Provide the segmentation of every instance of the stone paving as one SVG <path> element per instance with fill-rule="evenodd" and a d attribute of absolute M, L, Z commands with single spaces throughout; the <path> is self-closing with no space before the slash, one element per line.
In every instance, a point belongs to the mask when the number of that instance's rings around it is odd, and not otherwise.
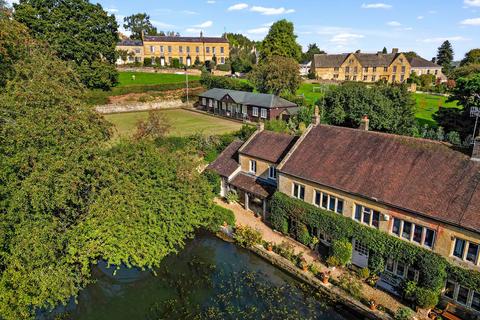
<path fill-rule="evenodd" d="M 237 225 L 248 226 L 260 231 L 264 240 L 268 242 L 279 244 L 283 242 L 288 242 L 293 245 L 296 254 L 302 252 L 304 257 L 309 264 L 314 263 L 320 266 L 321 271 L 328 269 L 326 265 L 322 263 L 319 256 L 316 252 L 294 240 L 281 234 L 273 230 L 262 221 L 260 217 L 256 217 L 254 213 L 246 210 L 240 204 L 229 204 L 220 199 L 215 199 L 216 203 L 233 211 L 235 215 Z M 362 294 L 369 300 L 373 299 L 378 303 L 395 312 L 399 308 L 404 306 L 400 301 L 388 293 L 372 287 L 367 284 L 362 282 Z M 345 271 L 339 268 L 335 268 L 331 273 L 331 277 L 337 279 Z M 427 319 L 424 312 L 419 312 L 417 315 L 417 319 Z"/>

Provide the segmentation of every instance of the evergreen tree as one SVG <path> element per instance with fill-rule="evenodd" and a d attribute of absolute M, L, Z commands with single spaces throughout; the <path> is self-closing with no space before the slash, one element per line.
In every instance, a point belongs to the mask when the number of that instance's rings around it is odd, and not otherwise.
<path fill-rule="evenodd" d="M 157 29 L 153 25 L 150 20 L 150 16 L 145 13 L 138 13 L 124 18 L 124 22 L 123 27 L 127 30 L 131 32 L 130 38 L 136 40 L 142 40 L 142 31 L 146 35 L 157 35 Z M 163 31 L 161 35 L 166 35 Z"/>
<path fill-rule="evenodd" d="M 72 61 L 82 81 L 87 87 L 107 89 L 117 83 L 118 73 L 115 68 L 116 54 L 115 49 L 118 38 L 117 30 L 118 26 L 114 16 L 109 14 L 98 4 L 94 5 L 86 0 L 64 0 L 60 1 L 44 0 L 22 0 L 19 4 L 15 4 L 14 16 L 16 20 L 26 25 L 35 37 L 44 41 L 48 42 L 59 58 L 66 61 Z"/>
<path fill-rule="evenodd" d="M 387 54 L 388 52 L 386 47 L 384 47 L 382 51 L 383 54 Z"/>
<path fill-rule="evenodd" d="M 443 67 L 443 71 L 445 74 L 449 74 L 452 68 L 451 63 L 452 63 L 454 54 L 453 49 L 451 43 L 447 40 L 442 43 L 442 44 L 438 49 L 438 51 L 436 59 L 436 63 L 441 66 Z"/>
<path fill-rule="evenodd" d="M 261 47 L 261 56 L 262 60 L 267 59 L 270 57 L 277 56 L 292 58 L 299 62 L 301 56 L 301 46 L 296 41 L 296 35 L 294 35 L 294 24 L 284 19 L 276 22 L 272 25 L 267 35 L 263 41 Z"/>

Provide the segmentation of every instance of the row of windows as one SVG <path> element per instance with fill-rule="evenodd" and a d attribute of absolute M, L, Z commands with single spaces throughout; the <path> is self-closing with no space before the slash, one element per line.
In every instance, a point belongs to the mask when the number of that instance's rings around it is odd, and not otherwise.
<path fill-rule="evenodd" d="M 385 270 L 386 271 L 402 279 L 407 279 L 411 281 L 418 281 L 419 275 L 419 271 L 410 266 L 408 266 L 400 262 L 390 258 L 386 261 Z"/>
<path fill-rule="evenodd" d="M 354 219 L 355 220 L 361 223 L 377 228 L 379 228 L 380 216 L 380 212 L 377 211 L 359 204 L 355 204 L 355 208 Z"/>
<path fill-rule="evenodd" d="M 345 67 L 345 71 L 346 73 L 350 73 L 351 70 L 349 66 Z M 401 66 L 401 72 L 404 73 L 406 72 L 406 68 L 405 66 Z M 369 72 L 370 68 L 368 67 L 364 67 L 363 70 L 363 72 Z M 358 71 L 358 67 L 353 67 L 353 73 L 357 73 Z M 373 67 L 371 68 L 372 72 L 377 72 L 377 67 Z M 396 73 L 397 71 L 397 66 L 393 66 L 393 72 Z M 383 67 L 383 71 L 386 72 L 388 72 L 388 67 Z M 335 67 L 334 70 L 335 71 L 339 71 L 340 69 L 339 67 Z"/>
<path fill-rule="evenodd" d="M 342 214 L 343 214 L 344 203 L 343 199 L 338 198 L 329 194 L 317 190 L 315 191 L 314 200 L 314 204 L 324 209 Z"/>
<path fill-rule="evenodd" d="M 258 111 L 260 108 L 260 118 L 266 119 L 267 117 L 267 109 L 255 107 L 252 107 L 252 116 L 257 117 L 258 117 Z"/>
<path fill-rule="evenodd" d="M 355 75 L 354 74 L 351 78 L 349 75 L 345 75 L 345 80 L 348 81 L 351 79 L 353 81 L 357 81 L 357 76 Z M 371 81 L 376 81 L 377 79 L 375 75 L 371 76 Z M 405 79 L 405 76 L 403 75 L 400 76 L 400 80 L 402 83 Z M 368 76 L 366 75 L 363 76 L 363 81 L 368 81 Z M 392 81 L 395 82 L 396 80 L 396 75 L 392 75 Z M 333 77 L 334 79 L 338 79 L 339 75 L 338 74 L 334 74 Z"/>
<path fill-rule="evenodd" d="M 448 280 L 445 287 L 444 296 L 445 296 L 455 301 L 460 304 L 480 312 L 480 291 L 476 290 L 477 291 L 461 286 L 454 281 Z"/>
<path fill-rule="evenodd" d="M 391 233 L 408 241 L 414 242 L 428 248 L 432 248 L 434 243 L 435 237 L 435 231 L 429 228 L 406 221 L 398 218 L 394 218 L 393 221 Z"/>
<path fill-rule="evenodd" d="M 269 167 L 268 176 L 268 178 L 272 180 L 276 180 L 277 176 L 277 172 L 276 167 L 272 165 L 272 166 Z M 249 163 L 249 169 L 250 173 L 255 174 L 257 173 L 257 164 L 256 160 L 250 160 Z"/>
<path fill-rule="evenodd" d="M 479 244 L 468 241 L 460 238 L 456 238 L 455 241 L 452 254 L 453 256 L 465 261 L 472 263 L 476 265 L 479 263 Z"/>
<path fill-rule="evenodd" d="M 207 54 L 210 53 L 210 49 L 213 54 L 217 53 L 216 52 L 216 47 L 205 47 L 205 51 Z M 178 52 L 182 53 L 184 52 L 184 48 L 183 46 L 179 46 L 178 48 Z M 156 48 L 155 46 L 150 46 L 150 52 L 155 52 Z M 170 53 L 172 52 L 172 46 L 167 46 L 167 52 Z M 198 46 L 195 47 L 195 52 L 198 53 L 200 53 L 200 47 Z M 185 47 L 186 53 L 190 53 L 190 48 L 191 47 L 187 46 Z M 163 53 L 165 48 L 163 47 L 165 46 L 159 46 L 161 54 L 162 53 Z M 220 53 L 223 54 L 224 54 L 224 47 L 220 47 Z"/>

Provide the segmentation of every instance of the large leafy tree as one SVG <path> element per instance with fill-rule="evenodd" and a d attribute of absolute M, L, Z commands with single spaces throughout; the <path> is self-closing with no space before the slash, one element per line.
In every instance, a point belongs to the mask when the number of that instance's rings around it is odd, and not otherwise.
<path fill-rule="evenodd" d="M 10 79 L 0 93 L 0 221 L 0 319 L 32 319 L 38 309 L 53 307 L 62 302 L 66 302 L 90 281 L 90 266 L 101 258 L 112 264 L 147 268 L 158 266 L 163 257 L 179 249 L 196 228 L 207 225 L 212 214 L 211 188 L 197 170 L 198 161 L 185 152 L 168 152 L 160 148 L 150 139 L 137 142 L 125 141 L 112 148 L 109 142 L 111 134 L 110 124 L 82 102 L 84 90 L 79 77 L 66 63 L 57 58 L 41 43 L 30 39 L 32 43 L 14 64 Z"/>
<path fill-rule="evenodd" d="M 301 46 L 297 43 L 295 34 L 294 33 L 294 26 L 292 22 L 283 19 L 274 23 L 271 27 L 261 46 L 261 56 L 264 60 L 274 56 L 278 56 L 292 58 L 298 62 L 301 58 Z"/>
<path fill-rule="evenodd" d="M 157 28 L 153 26 L 150 20 L 150 16 L 145 13 L 137 13 L 124 18 L 124 22 L 123 27 L 127 30 L 131 32 L 130 39 L 142 40 L 142 31 L 146 35 L 157 35 Z M 166 35 L 162 31 L 162 35 Z"/>
<path fill-rule="evenodd" d="M 415 126 L 414 107 L 415 104 L 410 94 L 407 90 L 406 86 L 398 86 L 380 85 L 371 87 L 367 87 L 363 84 L 357 83 L 347 83 L 331 88 L 326 92 L 325 96 L 320 102 L 325 111 L 325 120 L 330 123 L 355 128 L 359 126 L 361 118 L 366 114 L 370 120 L 370 127 L 375 130 L 380 131 L 408 135 L 412 134 Z"/>
<path fill-rule="evenodd" d="M 249 73 L 253 67 L 256 62 L 255 42 L 249 39 L 245 36 L 241 34 L 227 33 L 223 35 L 229 40 L 230 46 L 230 58 L 231 68 L 233 72 Z"/>
<path fill-rule="evenodd" d="M 73 62 L 82 82 L 86 87 L 107 89 L 114 85 L 117 81 L 118 74 L 114 66 L 116 58 L 115 47 L 118 40 L 117 30 L 118 26 L 114 16 L 109 14 L 98 4 L 92 4 L 87 0 L 20 0 L 19 4 L 14 4 L 14 15 L 15 19 L 25 24 L 36 38 L 47 41 L 60 59 Z"/>
<path fill-rule="evenodd" d="M 461 137 L 465 139 L 468 135 L 473 135 L 473 131 L 475 118 L 470 116 L 470 111 L 472 107 L 480 108 L 480 97 L 478 96 L 480 92 L 480 73 L 477 73 L 466 78 L 461 78 L 457 79 L 455 88 L 453 90 L 452 94 L 449 99 L 449 101 L 457 101 L 463 108 L 459 109 L 453 108 L 448 109 L 446 108 L 440 108 L 434 116 L 434 118 L 440 126 L 444 127 L 446 131 L 456 131 L 460 133 Z"/>
<path fill-rule="evenodd" d="M 301 81 L 298 66 L 295 59 L 281 56 L 272 56 L 259 65 L 255 66 L 249 74 L 249 79 L 258 91 L 264 93 L 272 93 L 276 95 L 294 95 L 298 89 Z"/>
<path fill-rule="evenodd" d="M 480 64 L 480 50 L 478 47 L 477 49 L 473 49 L 467 52 L 462 60 L 460 65 L 463 66 L 474 64 Z"/>
<path fill-rule="evenodd" d="M 313 44 L 309 44 L 306 52 L 302 54 L 302 59 L 300 60 L 304 63 L 307 63 L 312 61 L 315 54 L 320 54 L 327 53 L 318 47 L 316 43 L 311 43 Z"/>
<path fill-rule="evenodd" d="M 438 49 L 437 55 L 436 58 L 436 63 L 441 66 L 443 67 L 443 71 L 446 75 L 447 74 L 451 71 L 452 65 L 451 67 L 452 60 L 453 62 L 454 52 L 451 43 L 447 40 L 442 43 L 442 44 Z"/>

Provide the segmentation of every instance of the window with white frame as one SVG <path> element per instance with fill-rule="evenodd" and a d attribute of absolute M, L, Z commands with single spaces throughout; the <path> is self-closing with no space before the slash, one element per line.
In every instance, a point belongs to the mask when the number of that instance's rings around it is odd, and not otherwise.
<path fill-rule="evenodd" d="M 254 117 L 258 117 L 258 107 L 253 107 L 252 110 L 252 114 Z"/>
<path fill-rule="evenodd" d="M 205 49 L 207 54 L 208 53 L 210 52 L 210 47 L 206 47 Z"/>
<path fill-rule="evenodd" d="M 203 97 L 202 100 L 202 105 L 205 105 L 203 106 L 207 105 L 206 98 Z"/>
<path fill-rule="evenodd" d="M 418 281 L 419 275 L 419 271 L 410 266 L 395 260 L 391 258 L 389 258 L 386 263 L 385 266 L 385 271 L 386 271 L 403 279 L 407 279 L 411 281 Z"/>
<path fill-rule="evenodd" d="M 272 165 L 272 166 L 269 167 L 269 174 L 268 178 L 274 180 L 276 180 L 277 176 L 277 174 L 276 167 Z"/>
<path fill-rule="evenodd" d="M 190 53 L 190 48 L 188 45 L 186 48 L 186 52 L 189 53 Z"/>
<path fill-rule="evenodd" d="M 314 204 L 324 209 L 342 214 L 343 212 L 344 204 L 344 200 L 331 195 L 327 193 L 316 190 L 315 189 L 314 198 Z"/>
<path fill-rule="evenodd" d="M 153 52 L 151 53 L 155 52 L 155 47 L 154 46 L 150 46 L 150 52 Z"/>
<path fill-rule="evenodd" d="M 433 247 L 435 240 L 435 231 L 431 229 L 411 222 L 405 221 L 401 219 L 394 217 L 392 224 L 391 233 L 408 241 L 410 241 L 431 249 Z"/>
<path fill-rule="evenodd" d="M 209 107 L 213 107 L 213 99 L 208 99 L 208 105 Z"/>
<path fill-rule="evenodd" d="M 297 198 L 298 199 L 304 200 L 305 196 L 305 186 L 295 183 L 293 184 L 292 193 L 293 197 Z"/>
<path fill-rule="evenodd" d="M 452 255 L 464 261 L 466 261 L 476 265 L 479 263 L 479 244 L 463 239 L 459 238 L 455 238 L 453 250 Z"/>
<path fill-rule="evenodd" d="M 247 115 L 247 106 L 246 105 L 242 105 L 242 113 L 243 115 Z"/>
<path fill-rule="evenodd" d="M 179 46 L 179 52 L 182 53 L 183 53 L 183 46 Z"/>
<path fill-rule="evenodd" d="M 220 53 L 223 54 L 224 52 L 224 47 L 220 47 Z"/>
<path fill-rule="evenodd" d="M 476 311 L 480 312 L 480 290 L 473 290 L 462 286 L 455 282 L 451 280 L 447 280 L 443 294 L 446 297 L 450 299 Z"/>
<path fill-rule="evenodd" d="M 170 46 L 168 46 L 168 53 L 171 53 L 172 51 L 172 47 Z"/>
<path fill-rule="evenodd" d="M 249 171 L 252 173 L 256 173 L 257 171 L 257 164 L 255 160 L 250 160 L 249 165 Z"/>
<path fill-rule="evenodd" d="M 199 53 L 199 48 L 197 45 L 195 49 L 196 53 Z"/>
<path fill-rule="evenodd" d="M 354 219 L 355 220 L 361 223 L 378 228 L 379 228 L 380 214 L 379 212 L 367 207 L 363 206 L 364 205 L 355 204 L 355 208 Z"/>
<path fill-rule="evenodd" d="M 261 118 L 262 118 L 266 119 L 267 117 L 267 110 L 263 108 L 259 109 L 261 110 Z"/>

